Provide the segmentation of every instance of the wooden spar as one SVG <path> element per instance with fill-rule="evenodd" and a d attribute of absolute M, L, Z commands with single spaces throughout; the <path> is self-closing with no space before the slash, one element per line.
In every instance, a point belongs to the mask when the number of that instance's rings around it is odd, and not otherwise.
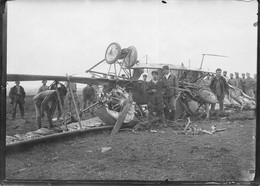
<path fill-rule="evenodd" d="M 78 109 L 74 96 L 72 91 L 70 81 L 68 76 L 67 75 L 68 79 L 68 84 L 69 92 L 72 98 L 73 102 L 76 112 L 77 115 L 80 128 L 81 130 L 82 128 L 81 121 Z"/>
<path fill-rule="evenodd" d="M 104 58 L 103 60 L 99 62 L 90 68 L 91 69 L 86 70 L 86 74 L 87 73 L 100 64 L 106 60 Z"/>
<path fill-rule="evenodd" d="M 86 108 L 81 111 L 82 113 L 95 106 L 100 103 L 98 102 L 95 103 L 90 106 Z"/>
<path fill-rule="evenodd" d="M 130 108 L 133 103 L 132 98 L 132 93 L 129 93 L 129 96 L 127 100 L 126 104 L 123 109 L 121 113 L 120 113 L 115 125 L 114 125 L 113 129 L 111 133 L 111 136 L 115 135 L 120 129 L 127 114 Z"/>
<path fill-rule="evenodd" d="M 63 106 L 61 100 L 60 94 L 59 94 L 57 86 L 56 85 L 56 90 L 59 104 L 61 110 L 62 118 L 63 116 L 63 121 L 65 125 L 65 130 L 68 131 L 67 124 L 65 120 L 65 116 Z"/>

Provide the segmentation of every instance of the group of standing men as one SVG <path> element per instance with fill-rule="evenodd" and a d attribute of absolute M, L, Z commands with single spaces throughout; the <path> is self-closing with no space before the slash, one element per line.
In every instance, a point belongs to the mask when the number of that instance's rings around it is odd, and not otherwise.
<path fill-rule="evenodd" d="M 255 98 L 256 90 L 256 74 L 255 74 L 254 78 L 250 77 L 250 73 L 242 73 L 242 78 L 239 77 L 239 73 L 237 72 L 235 72 L 235 79 L 233 73 L 230 73 L 230 78 L 227 77 L 227 71 L 223 71 L 223 76 L 227 81 L 229 84 L 240 89 L 245 93 L 250 96 L 250 97 Z"/>
<path fill-rule="evenodd" d="M 152 80 L 146 83 L 146 91 L 149 96 L 148 101 L 149 120 L 152 124 L 154 117 L 155 112 L 161 121 L 163 126 L 166 126 L 165 118 L 171 120 L 175 121 L 177 119 L 175 115 L 176 115 L 176 99 L 178 92 L 178 82 L 177 77 L 170 72 L 168 65 L 163 67 L 164 74 L 162 78 L 158 80 L 158 71 L 152 71 Z M 230 78 L 226 78 L 226 71 L 223 72 L 223 75 L 221 75 L 222 71 L 219 67 L 216 71 L 216 75 L 210 78 L 209 74 L 205 80 L 207 84 L 215 95 L 216 95 L 220 106 L 220 111 L 224 111 L 224 98 L 226 94 L 229 95 L 230 93 L 230 89 L 229 84 L 240 89 L 248 95 L 253 98 L 255 97 L 256 87 L 256 76 L 255 79 L 250 77 L 250 73 L 246 73 L 247 78 L 245 78 L 245 74 L 242 74 L 242 78 L 240 78 L 238 72 L 235 73 L 235 79 L 232 73 L 230 74 Z M 211 110 L 214 111 L 216 103 L 211 105 Z M 241 92 L 237 91 L 235 96 L 240 96 Z M 145 74 L 144 80 L 146 82 L 147 75 Z"/>
<path fill-rule="evenodd" d="M 177 88 L 178 86 L 178 82 L 177 78 L 174 74 L 170 73 L 169 66 L 163 66 L 163 72 L 164 72 L 163 76 L 160 80 L 158 75 L 159 75 L 158 71 L 152 71 L 152 80 L 146 83 L 146 91 L 148 95 L 148 100 L 149 122 L 150 126 L 156 118 L 157 115 L 161 121 L 163 126 L 166 127 L 166 120 L 164 119 L 169 119 L 175 121 L 176 119 L 175 115 L 176 113 L 176 99 L 178 92 Z"/>
<path fill-rule="evenodd" d="M 46 113 L 50 129 L 53 127 L 52 118 L 57 107 L 58 110 L 58 118 L 62 117 L 61 116 L 61 108 L 63 107 L 65 98 L 68 91 L 68 108 L 71 113 L 72 104 L 75 100 L 76 106 L 78 111 L 80 111 L 80 102 L 77 95 L 77 88 L 76 83 L 69 82 L 64 85 L 60 82 L 56 81 L 49 86 L 46 85 L 48 81 L 44 80 L 36 95 L 33 97 L 36 114 L 36 119 L 38 128 L 41 128 L 41 121 L 44 117 L 44 113 Z M 11 88 L 9 94 L 9 98 L 11 99 L 12 109 L 12 120 L 16 119 L 15 118 L 17 105 L 19 105 L 21 117 L 24 118 L 24 110 L 25 98 L 26 94 L 24 88 L 20 85 L 20 81 L 15 82 L 16 85 Z M 82 110 L 91 105 L 95 100 L 96 91 L 93 86 L 87 85 L 83 90 L 83 106 Z M 93 108 L 90 113 L 93 115 Z"/>
<path fill-rule="evenodd" d="M 242 74 L 242 78 L 239 77 L 239 73 L 235 71 L 235 79 L 233 73 L 230 73 L 230 78 L 227 77 L 227 71 L 223 71 L 223 75 L 221 75 L 222 70 L 218 68 L 216 71 L 216 76 L 215 76 L 211 79 L 210 88 L 216 95 L 218 99 L 220 107 L 220 110 L 223 111 L 223 106 L 224 98 L 226 94 L 229 95 L 234 93 L 230 91 L 230 88 L 228 84 L 229 84 L 235 88 L 238 88 L 239 90 L 234 92 L 235 96 L 234 94 L 233 96 L 237 97 L 241 95 L 241 90 L 249 96 L 253 98 L 255 98 L 256 88 L 256 75 L 254 79 L 250 77 L 250 73 L 246 73 L 247 78 L 245 78 L 245 74 L 243 72 Z M 215 110 L 215 104 L 212 104 L 212 110 Z"/>

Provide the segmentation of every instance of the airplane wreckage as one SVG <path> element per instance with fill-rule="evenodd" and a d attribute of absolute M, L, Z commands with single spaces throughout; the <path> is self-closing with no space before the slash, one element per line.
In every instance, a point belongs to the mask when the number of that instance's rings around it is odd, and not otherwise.
<path fill-rule="evenodd" d="M 111 43 L 108 47 L 105 53 L 105 58 L 86 71 L 86 72 L 93 76 L 91 78 L 87 77 L 61 76 L 18 74 L 7 74 L 7 81 L 32 81 L 53 80 L 54 82 L 72 82 L 85 84 L 102 86 L 102 93 L 99 94 L 97 102 L 83 110 L 78 110 L 76 104 L 70 85 L 68 93 L 72 96 L 77 118 L 76 122 L 68 124 L 67 116 L 72 114 L 66 114 L 63 109 L 58 91 L 57 92 L 62 113 L 63 118 L 62 123 L 58 130 L 42 128 L 25 134 L 18 134 L 14 136 L 6 136 L 7 150 L 30 144 L 37 143 L 63 137 L 76 135 L 93 131 L 104 130 L 112 130 L 111 135 L 116 134 L 120 128 L 135 126 L 130 122 L 136 118 L 142 123 L 147 113 L 146 107 L 148 100 L 148 96 L 144 87 L 144 82 L 141 78 L 145 72 L 148 76 L 147 80 L 151 79 L 151 71 L 156 69 L 159 74 L 159 78 L 163 78 L 163 66 L 168 65 L 171 73 L 175 74 L 179 81 L 178 94 L 176 101 L 176 115 L 177 119 L 184 118 L 188 118 L 188 123 L 185 129 L 191 124 L 189 117 L 203 113 L 208 118 L 210 117 L 209 104 L 213 104 L 218 102 L 214 93 L 209 88 L 209 84 L 203 79 L 208 75 L 214 75 L 214 72 L 210 72 L 201 68 L 192 68 L 182 65 L 164 64 L 148 64 L 140 63 L 137 59 L 137 51 L 135 47 L 131 46 L 127 48 L 123 48 L 117 43 Z M 255 100 L 247 95 L 241 90 L 230 85 L 230 93 L 225 97 L 224 104 L 227 107 L 234 107 L 240 109 L 254 109 L 256 105 Z M 96 108 L 94 112 L 97 117 L 82 121 L 80 115 L 92 108 Z M 98 72 L 93 69 L 102 63 L 106 63 L 109 67 L 107 73 Z"/>

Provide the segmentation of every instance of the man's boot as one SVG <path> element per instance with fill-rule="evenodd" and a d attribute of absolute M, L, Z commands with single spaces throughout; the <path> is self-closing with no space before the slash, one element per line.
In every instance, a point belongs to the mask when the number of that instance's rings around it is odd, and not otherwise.
<path fill-rule="evenodd" d="M 149 118 L 148 127 L 149 129 L 152 125 L 154 123 L 159 120 L 158 119 L 158 118 L 154 116 L 154 115 L 149 113 L 149 117 L 148 120 Z"/>
<path fill-rule="evenodd" d="M 176 122 L 176 110 L 172 110 L 172 121 Z"/>
<path fill-rule="evenodd" d="M 165 114 L 164 113 L 160 115 L 160 119 L 162 123 L 163 128 L 164 127 L 168 127 L 167 126 L 165 118 Z"/>
<path fill-rule="evenodd" d="M 49 128 L 52 128 L 53 126 L 52 120 L 51 113 L 47 111 L 47 119 L 49 124 Z"/>
<path fill-rule="evenodd" d="M 39 130 L 41 127 L 41 116 L 38 116 L 37 119 L 37 123 Z"/>

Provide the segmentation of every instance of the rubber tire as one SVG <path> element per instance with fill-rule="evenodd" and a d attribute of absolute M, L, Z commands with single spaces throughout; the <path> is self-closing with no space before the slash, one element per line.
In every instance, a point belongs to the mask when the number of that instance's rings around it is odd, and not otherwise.
<path fill-rule="evenodd" d="M 128 53 L 124 59 L 123 62 L 124 66 L 129 69 L 137 63 L 137 49 L 133 46 L 129 46 L 131 47 L 128 47 L 129 52 Z"/>
<path fill-rule="evenodd" d="M 107 47 L 105 55 L 105 59 L 108 64 L 112 64 L 116 62 L 120 57 L 121 55 L 121 46 L 117 43 L 113 42 L 115 43 L 112 43 Z M 117 56 L 116 57 L 112 59 L 108 59 L 107 57 L 108 49 L 109 49 L 111 45 L 116 45 L 118 52 Z"/>

